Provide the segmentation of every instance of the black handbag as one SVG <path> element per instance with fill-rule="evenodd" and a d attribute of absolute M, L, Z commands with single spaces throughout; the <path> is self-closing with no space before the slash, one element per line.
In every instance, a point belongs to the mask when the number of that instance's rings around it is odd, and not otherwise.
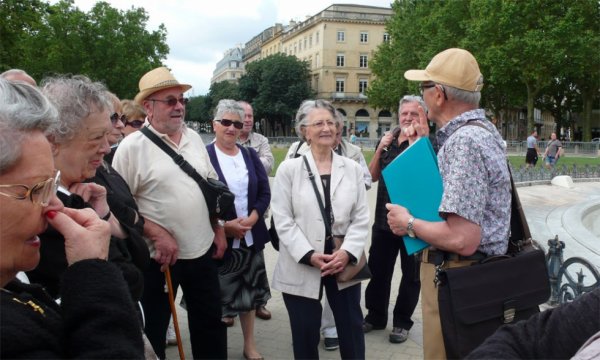
<path fill-rule="evenodd" d="M 338 282 L 361 281 L 370 279 L 372 275 L 368 266 L 368 265 L 364 250 L 361 257 L 355 264 L 348 263 L 342 272 L 336 273 L 336 278 Z M 331 242 L 333 250 L 334 252 L 340 249 L 343 242 L 343 236 L 332 236 L 332 232 L 329 217 L 326 215 L 324 206 L 316 184 L 314 175 L 312 172 L 306 156 L 302 156 L 305 164 L 318 202 L 325 226 L 326 232 L 326 240 Z"/>
<path fill-rule="evenodd" d="M 228 189 L 227 185 L 220 181 L 212 178 L 204 179 L 181 155 L 177 153 L 162 141 L 159 137 L 146 127 L 143 127 L 140 131 L 171 157 L 176 164 L 189 176 L 195 180 L 199 186 L 203 194 L 210 215 L 214 217 L 221 217 L 230 210 L 234 203 L 235 195 Z"/>
<path fill-rule="evenodd" d="M 276 230 L 274 222 L 273 216 L 271 213 L 270 227 L 268 231 L 270 237 L 270 241 L 273 247 L 276 251 L 279 251 L 279 237 Z"/>
<path fill-rule="evenodd" d="M 502 325 L 524 320 L 539 312 L 538 305 L 547 301 L 550 295 L 550 284 L 544 252 L 534 246 L 519 198 L 511 175 L 512 196 L 511 219 L 511 233 L 507 254 L 488 257 L 469 266 L 442 270 L 438 272 L 438 302 L 446 355 L 448 359 L 464 358 Z"/>

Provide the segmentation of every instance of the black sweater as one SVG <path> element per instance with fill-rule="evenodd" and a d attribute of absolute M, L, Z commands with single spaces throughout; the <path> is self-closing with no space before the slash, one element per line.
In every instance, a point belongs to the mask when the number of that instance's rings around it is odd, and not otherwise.
<path fill-rule="evenodd" d="M 578 298 L 573 302 L 539 313 L 527 320 L 519 322 L 513 325 L 507 325 L 502 327 L 491 336 L 480 346 L 467 356 L 468 359 L 570 359 L 588 339 L 600 330 L 600 288 L 597 289 Z"/>
<path fill-rule="evenodd" d="M 64 272 L 61 287 L 61 306 L 57 305 L 41 286 L 24 284 L 17 280 L 11 282 L 0 293 L 1 302 L 0 353 L 2 359 L 28 358 L 33 359 L 61 359 L 70 358 L 93 359 L 142 359 L 144 355 L 141 329 L 126 285 L 120 275 L 120 270 L 113 264 L 100 260 L 83 260 L 72 265 Z"/>

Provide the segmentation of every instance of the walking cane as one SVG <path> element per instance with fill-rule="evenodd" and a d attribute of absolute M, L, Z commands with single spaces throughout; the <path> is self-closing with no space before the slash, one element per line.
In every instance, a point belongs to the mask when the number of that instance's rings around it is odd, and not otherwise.
<path fill-rule="evenodd" d="M 185 360 L 185 355 L 183 349 L 180 333 L 175 305 L 174 301 L 173 292 L 173 288 L 171 280 L 170 270 L 170 266 L 166 266 L 165 277 L 168 289 L 168 295 L 169 303 L 173 319 L 173 322 L 175 330 L 179 354 L 181 360 Z"/>

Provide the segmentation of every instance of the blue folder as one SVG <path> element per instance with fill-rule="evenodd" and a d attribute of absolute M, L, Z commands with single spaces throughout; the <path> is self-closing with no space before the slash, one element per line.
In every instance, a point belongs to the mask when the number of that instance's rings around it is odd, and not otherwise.
<path fill-rule="evenodd" d="M 437 157 L 428 138 L 424 137 L 419 139 L 393 160 L 382 172 L 391 202 L 405 207 L 415 218 L 433 222 L 443 221 L 438 211 L 443 191 L 443 185 L 437 162 Z M 418 238 L 412 238 L 405 234 L 404 240 L 407 251 L 409 255 L 427 248 L 429 244 Z"/>

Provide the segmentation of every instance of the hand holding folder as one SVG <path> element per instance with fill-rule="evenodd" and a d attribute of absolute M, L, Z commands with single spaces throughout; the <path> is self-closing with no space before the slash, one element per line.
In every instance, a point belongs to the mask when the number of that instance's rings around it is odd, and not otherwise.
<path fill-rule="evenodd" d="M 443 185 L 437 162 L 437 158 L 430 141 L 427 137 L 421 137 L 389 164 L 382 172 L 383 177 L 392 203 L 403 206 L 417 219 L 429 221 L 443 221 L 438 212 L 443 192 Z M 430 245 L 420 239 L 406 235 L 402 236 L 409 256 L 426 248 Z"/>

